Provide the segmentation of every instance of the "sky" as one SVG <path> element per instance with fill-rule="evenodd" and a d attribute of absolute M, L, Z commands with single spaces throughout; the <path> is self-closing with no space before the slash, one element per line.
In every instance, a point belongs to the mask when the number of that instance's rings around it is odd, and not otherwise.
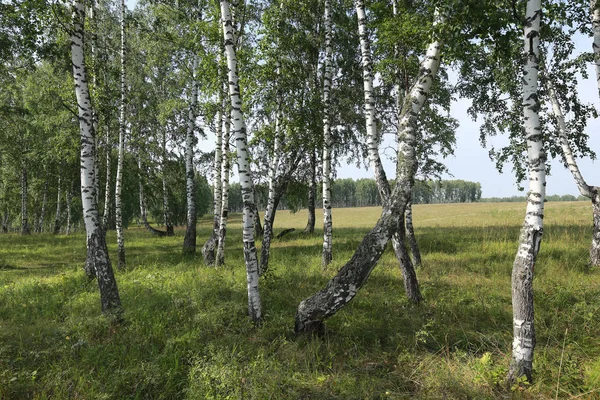
<path fill-rule="evenodd" d="M 454 155 L 442 160 L 448 168 L 451 176 L 444 176 L 443 179 L 460 179 L 468 181 L 479 182 L 482 186 L 482 197 L 505 197 L 525 195 L 527 190 L 527 181 L 523 182 L 524 191 L 519 191 L 513 173 L 511 164 L 505 164 L 502 174 L 495 169 L 495 163 L 489 159 L 489 145 L 501 145 L 507 140 L 501 137 L 489 139 L 488 148 L 483 148 L 479 141 L 479 127 L 482 119 L 475 121 L 466 113 L 471 101 L 464 99 L 460 99 L 452 104 L 451 115 L 461 123 L 456 132 L 457 141 Z M 576 196 L 580 194 L 571 173 L 565 168 L 559 160 L 551 160 L 551 174 L 547 176 L 547 195 L 556 194 L 560 195 L 571 194 Z M 580 79 L 578 89 L 580 96 L 585 102 L 594 104 L 600 111 L 600 101 L 593 67 L 589 65 L 588 80 Z M 591 185 L 599 185 L 600 177 L 597 178 L 600 165 L 600 160 L 593 161 L 589 159 L 578 159 L 578 164 L 587 183 Z M 337 168 L 337 177 L 342 178 L 369 178 L 374 177 L 372 171 L 344 163 Z M 590 137 L 589 147 L 600 156 L 600 119 L 589 120 L 586 130 Z M 386 157 L 382 156 L 388 178 L 395 176 L 395 166 Z M 388 139 L 388 146 L 393 146 L 392 139 Z"/>

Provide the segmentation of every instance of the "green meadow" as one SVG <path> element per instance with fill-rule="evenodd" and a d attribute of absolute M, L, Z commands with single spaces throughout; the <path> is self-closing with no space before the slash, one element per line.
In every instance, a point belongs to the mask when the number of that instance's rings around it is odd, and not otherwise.
<path fill-rule="evenodd" d="M 496 399 L 600 398 L 600 272 L 587 267 L 588 247 L 591 240 L 591 211 L 588 202 L 549 203 L 546 208 L 545 231 L 534 279 L 537 342 L 534 365 L 534 383 L 528 387 L 508 387 L 505 382 L 512 342 L 511 271 L 525 206 L 521 203 L 482 203 L 414 206 L 414 224 L 425 264 L 417 272 L 425 302 L 415 307 L 405 299 L 401 274 L 391 248 L 387 250 L 365 286 L 348 306 L 326 322 L 327 332 L 321 337 L 296 337 L 293 332 L 295 310 L 300 301 L 323 287 L 348 258 L 380 214 L 377 208 L 334 209 L 334 262 L 326 271 L 321 268 L 322 231 L 309 235 L 301 233 L 306 223 L 306 210 L 293 214 L 283 210 L 277 213 L 275 234 L 287 227 L 296 231 L 272 243 L 270 273 L 260 281 L 265 324 L 256 329 L 246 317 L 247 300 L 239 214 L 231 217 L 227 237 L 226 266 L 218 269 L 205 267 L 200 256 L 185 259 L 181 254 L 183 230 L 178 230 L 175 237 L 157 238 L 139 227 L 130 227 L 125 233 L 128 270 L 116 273 L 126 321 L 119 325 L 101 315 L 97 283 L 87 281 L 81 268 L 85 257 L 84 235 L 0 235 L 0 399 Z M 203 218 L 198 225 L 198 250 L 209 235 L 211 221 Z M 107 237 L 112 258 L 116 260 L 116 239 L 113 231 Z"/>

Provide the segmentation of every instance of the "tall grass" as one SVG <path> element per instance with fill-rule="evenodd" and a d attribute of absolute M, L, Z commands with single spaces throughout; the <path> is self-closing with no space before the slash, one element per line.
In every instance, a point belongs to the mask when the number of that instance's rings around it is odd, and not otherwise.
<path fill-rule="evenodd" d="M 414 206 L 414 219 L 424 263 L 418 274 L 425 302 L 415 307 L 404 296 L 400 270 L 391 251 L 386 252 L 365 287 L 347 307 L 327 321 L 327 333 L 321 338 L 295 337 L 292 331 L 297 303 L 322 288 L 348 258 L 379 215 L 378 208 L 334 209 L 334 263 L 323 272 L 320 262 L 322 239 L 320 231 L 311 236 L 300 233 L 306 222 L 306 213 L 278 212 L 275 231 L 293 227 L 298 230 L 273 243 L 270 274 L 260 282 L 266 322 L 256 329 L 246 317 L 246 289 L 239 216 L 233 216 L 228 234 L 225 268 L 205 268 L 200 257 L 185 258 L 181 254 L 183 229 L 172 238 L 157 238 L 136 227 L 125 231 L 129 270 L 116 274 L 125 310 L 125 323 L 117 326 L 101 316 L 96 282 L 88 282 L 82 271 L 85 249 L 83 235 L 65 236 L 39 235 L 30 236 L 0 235 L 0 399 L 237 399 L 508 398 L 600 397 L 600 287 L 598 270 L 587 270 L 587 254 L 591 232 L 591 216 L 587 203 L 547 203 L 546 226 L 535 279 L 537 341 L 534 384 L 526 390 L 506 387 L 504 380 L 511 352 L 512 331 L 510 277 L 524 206 L 518 203 Z M 199 223 L 199 243 L 210 235 L 210 219 Z M 109 234 L 111 256 L 116 257 L 116 238 Z"/>

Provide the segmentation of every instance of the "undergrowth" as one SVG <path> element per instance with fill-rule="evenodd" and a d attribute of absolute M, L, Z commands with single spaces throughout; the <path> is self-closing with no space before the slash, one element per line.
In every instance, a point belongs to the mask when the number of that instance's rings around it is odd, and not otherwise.
<path fill-rule="evenodd" d="M 172 238 L 157 238 L 136 227 L 126 231 L 127 271 L 116 273 L 125 313 L 125 322 L 119 325 L 101 316 L 97 283 L 87 281 L 82 271 L 85 254 L 84 235 L 58 236 L 47 234 L 27 236 L 0 235 L 0 399 L 380 399 L 593 398 L 600 398 L 600 287 L 598 270 L 587 271 L 587 254 L 591 232 L 589 205 L 582 203 L 548 203 L 544 237 L 536 270 L 535 287 L 537 343 L 532 387 L 508 387 L 505 381 L 511 351 L 512 331 L 510 275 L 524 207 L 515 203 L 414 206 L 414 219 L 425 265 L 417 272 L 425 302 L 415 307 L 404 296 L 401 274 L 391 251 L 387 251 L 365 286 L 348 306 L 326 322 L 327 330 L 323 337 L 296 337 L 293 333 L 294 313 L 299 301 L 321 289 L 350 256 L 366 231 L 373 226 L 379 211 L 375 208 L 334 210 L 334 264 L 324 272 L 320 265 L 322 242 L 320 231 L 311 236 L 300 233 L 305 224 L 305 213 L 278 212 L 275 230 L 294 227 L 297 231 L 273 242 L 270 272 L 260 283 L 265 321 L 261 328 L 254 327 L 247 318 L 246 288 L 239 218 L 232 220 L 227 237 L 226 266 L 218 269 L 205 267 L 200 257 L 181 256 L 182 229 Z M 211 220 L 199 222 L 198 248 L 209 235 Z M 107 237 L 113 260 L 117 249 L 113 232 Z"/>

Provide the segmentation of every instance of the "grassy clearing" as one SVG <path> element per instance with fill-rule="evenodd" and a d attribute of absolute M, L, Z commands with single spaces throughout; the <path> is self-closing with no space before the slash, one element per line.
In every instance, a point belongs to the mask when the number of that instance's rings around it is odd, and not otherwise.
<path fill-rule="evenodd" d="M 391 251 L 387 252 L 362 291 L 350 305 L 327 322 L 328 332 L 324 338 L 295 337 L 292 332 L 294 312 L 299 301 L 319 290 L 344 262 L 377 218 L 380 210 L 374 208 L 334 210 L 334 264 L 326 271 L 320 270 L 321 235 L 309 236 L 299 233 L 306 223 L 306 213 L 279 212 L 276 230 L 294 227 L 297 231 L 273 243 L 271 274 L 260 282 L 266 323 L 256 330 L 246 317 L 245 274 L 240 246 L 240 219 L 233 220 L 228 233 L 226 268 L 204 268 L 200 258 L 181 257 L 183 230 L 173 238 L 156 238 L 138 228 L 125 231 L 129 271 L 117 274 L 127 322 L 117 327 L 101 316 L 96 284 L 87 282 L 81 269 L 85 254 L 82 234 L 65 237 L 0 235 L 0 399 L 241 399 L 302 399 L 507 398 L 600 398 L 600 271 L 585 271 L 591 231 L 591 217 L 588 203 L 547 203 L 546 228 L 535 277 L 537 342 L 534 385 L 526 391 L 512 391 L 504 385 L 512 338 L 510 276 L 524 205 L 516 203 L 414 206 L 414 218 L 425 267 L 418 271 L 425 303 L 415 308 L 404 298 L 401 275 Z M 210 220 L 200 221 L 199 244 L 208 236 Z M 109 235 L 111 255 L 115 256 L 115 235 Z"/>

